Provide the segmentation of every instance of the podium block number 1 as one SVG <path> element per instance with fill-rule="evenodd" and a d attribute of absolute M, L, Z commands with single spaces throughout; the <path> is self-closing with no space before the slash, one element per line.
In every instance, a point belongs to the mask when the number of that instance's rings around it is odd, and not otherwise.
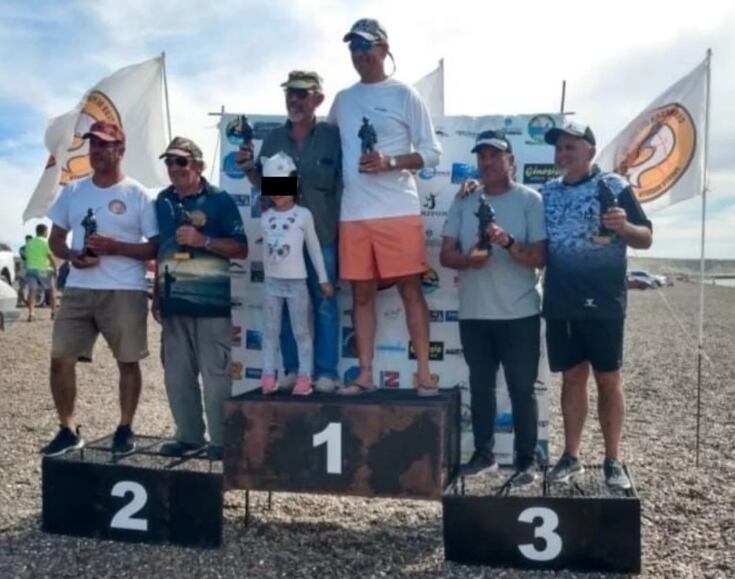
<path fill-rule="evenodd" d="M 342 425 L 338 422 L 331 422 L 321 431 L 313 435 L 313 447 L 316 448 L 326 443 L 327 465 L 327 474 L 342 474 Z"/>
<path fill-rule="evenodd" d="M 133 518 L 137 513 L 146 506 L 148 498 L 146 490 L 142 485 L 136 482 L 128 481 L 120 481 L 113 486 L 111 495 L 117 497 L 124 497 L 129 494 L 132 494 L 132 499 L 117 512 L 111 520 L 110 527 L 118 529 L 141 531 L 145 532 L 148 531 L 148 521 L 144 518 Z"/>
<path fill-rule="evenodd" d="M 518 548 L 524 557 L 533 561 L 550 561 L 556 558 L 562 552 L 562 541 L 560 535 L 555 532 L 559 523 L 558 515 L 551 509 L 543 507 L 534 507 L 523 510 L 518 518 L 519 522 L 528 523 L 533 524 L 535 520 L 540 519 L 541 524 L 534 528 L 534 538 L 539 538 L 543 540 L 545 544 L 544 549 L 537 549 L 533 543 L 519 545 Z"/>

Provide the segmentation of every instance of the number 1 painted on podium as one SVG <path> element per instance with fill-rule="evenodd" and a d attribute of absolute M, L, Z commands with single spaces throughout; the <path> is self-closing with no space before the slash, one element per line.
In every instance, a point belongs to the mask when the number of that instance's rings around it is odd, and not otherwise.
<path fill-rule="evenodd" d="M 327 451 L 327 474 L 342 474 L 342 451 L 341 436 L 342 432 L 341 423 L 337 422 L 330 422 L 325 429 L 313 435 L 313 447 L 316 448 L 326 443 Z"/>

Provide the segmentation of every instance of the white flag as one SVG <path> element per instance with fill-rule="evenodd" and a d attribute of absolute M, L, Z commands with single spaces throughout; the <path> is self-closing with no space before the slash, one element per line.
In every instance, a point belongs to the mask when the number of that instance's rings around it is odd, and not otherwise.
<path fill-rule="evenodd" d="M 126 149 L 122 164 L 122 171 L 148 187 L 164 187 L 169 181 L 158 157 L 166 147 L 162 91 L 163 55 L 144 62 L 126 67 L 102 80 L 86 93 L 75 109 L 50 121 L 45 136 L 45 144 L 50 154 L 48 162 L 23 214 L 23 220 L 44 217 L 59 191 L 60 186 L 91 174 L 87 141 L 81 138 L 94 122 L 103 120 L 118 124 L 126 132 Z"/>
<path fill-rule="evenodd" d="M 436 69 L 422 78 L 413 85 L 426 105 L 432 117 L 444 117 L 444 68 L 442 59 Z"/>
<path fill-rule="evenodd" d="M 649 214 L 668 206 L 701 194 L 704 189 L 706 124 L 708 58 L 690 73 L 673 85 L 656 99 L 604 148 L 595 161 L 603 170 L 614 171 L 627 178 L 636 196 Z"/>

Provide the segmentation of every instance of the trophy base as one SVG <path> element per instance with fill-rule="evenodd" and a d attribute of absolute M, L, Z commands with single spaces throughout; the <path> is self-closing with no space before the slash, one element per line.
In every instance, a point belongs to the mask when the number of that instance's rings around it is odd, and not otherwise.
<path fill-rule="evenodd" d="M 190 253 L 186 252 L 177 252 L 172 255 L 174 259 L 179 261 L 190 260 L 192 256 L 191 255 Z"/>
<path fill-rule="evenodd" d="M 609 236 L 594 236 L 592 241 L 596 244 L 601 245 L 609 245 L 611 242 L 612 238 Z"/>
<path fill-rule="evenodd" d="M 486 257 L 488 256 L 490 252 L 486 249 L 474 249 L 470 252 L 470 256 L 475 257 Z"/>

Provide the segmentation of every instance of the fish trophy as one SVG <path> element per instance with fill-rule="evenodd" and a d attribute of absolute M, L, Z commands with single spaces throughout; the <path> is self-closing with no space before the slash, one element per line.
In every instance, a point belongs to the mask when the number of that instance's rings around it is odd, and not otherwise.
<path fill-rule="evenodd" d="M 613 192 L 603 179 L 599 179 L 597 196 L 599 204 L 599 217 L 598 234 L 593 237 L 593 242 L 597 244 L 604 245 L 610 244 L 614 232 L 603 225 L 602 219 L 603 215 L 612 207 L 617 207 L 617 198 Z"/>
<path fill-rule="evenodd" d="M 367 117 L 363 117 L 361 126 L 357 135 L 361 142 L 361 151 L 363 155 L 374 151 L 377 140 L 377 134 L 375 129 Z"/>
<path fill-rule="evenodd" d="M 173 204 L 174 218 L 177 228 L 183 226 L 189 226 L 193 225 L 193 221 L 189 212 L 185 210 L 183 205 L 180 201 Z M 191 250 L 188 246 L 180 245 L 177 250 L 173 255 L 174 259 L 182 261 L 192 259 L 192 254 Z"/>
<path fill-rule="evenodd" d="M 474 256 L 489 256 L 492 252 L 492 246 L 490 241 L 490 237 L 487 232 L 487 226 L 496 221 L 495 212 L 484 194 L 480 194 L 477 211 L 475 213 L 478 219 L 478 243 L 471 253 Z"/>
<path fill-rule="evenodd" d="M 89 208 L 84 218 L 81 223 L 84 229 L 84 237 L 83 248 L 81 253 L 81 257 L 98 257 L 87 245 L 89 237 L 97 233 L 98 227 L 95 211 L 93 209 Z"/>

